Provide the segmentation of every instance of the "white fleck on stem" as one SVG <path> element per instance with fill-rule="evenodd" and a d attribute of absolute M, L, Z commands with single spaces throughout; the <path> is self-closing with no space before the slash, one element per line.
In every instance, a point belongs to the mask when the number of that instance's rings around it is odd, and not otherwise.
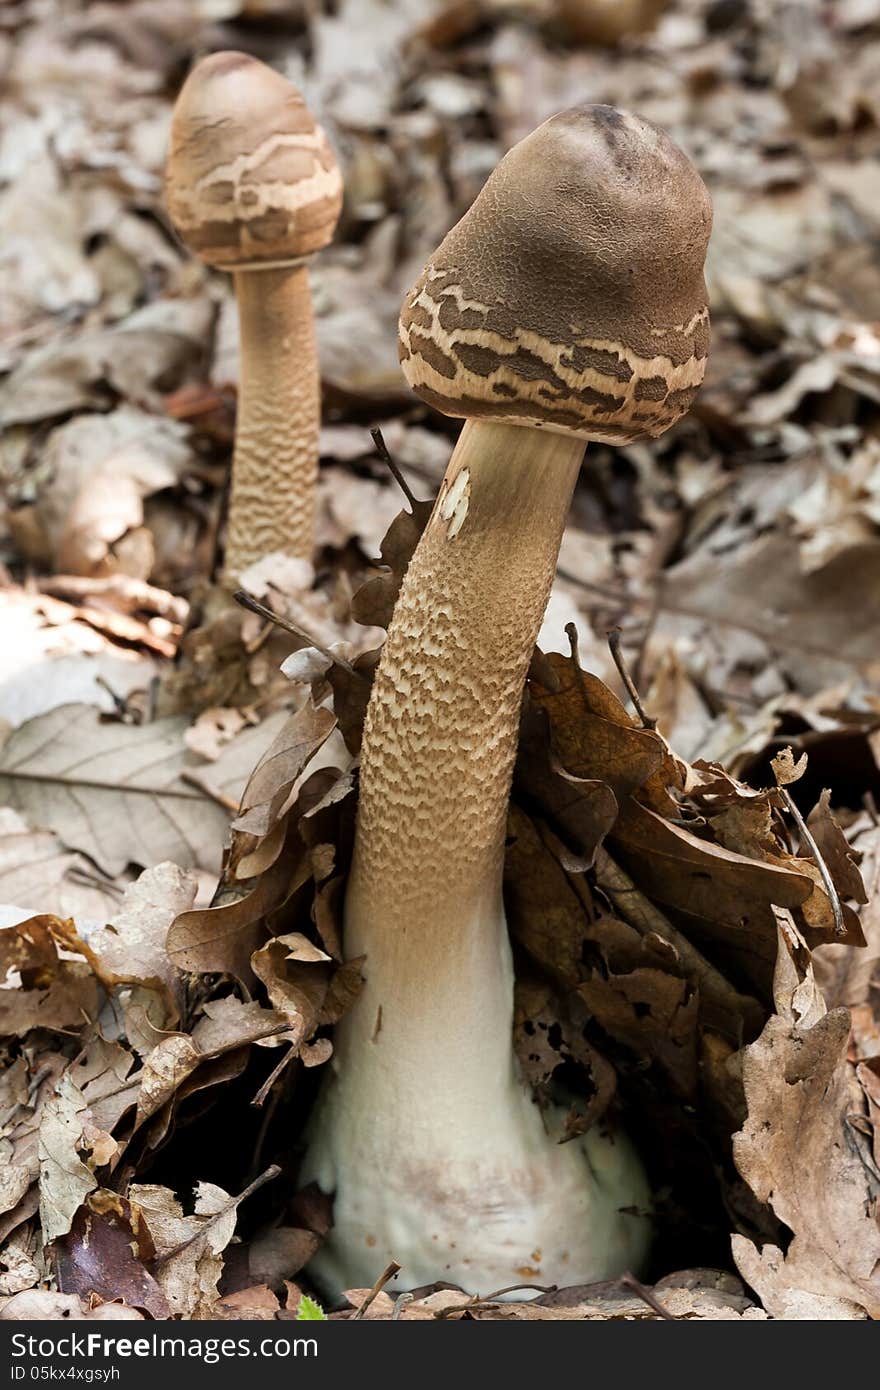
<path fill-rule="evenodd" d="M 460 532 L 467 515 L 470 493 L 470 472 L 465 466 L 458 474 L 453 484 L 442 489 L 438 502 L 440 517 L 450 523 L 447 532 L 447 538 L 451 540 Z"/>

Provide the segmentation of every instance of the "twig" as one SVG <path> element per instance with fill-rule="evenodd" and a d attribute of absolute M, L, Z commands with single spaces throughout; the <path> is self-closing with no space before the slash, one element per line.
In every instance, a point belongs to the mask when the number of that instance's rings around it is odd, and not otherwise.
<path fill-rule="evenodd" d="M 398 1296 L 394 1304 L 391 1320 L 395 1321 L 400 1319 L 403 1311 L 414 1299 L 414 1294 L 411 1292 L 404 1292 Z"/>
<path fill-rule="evenodd" d="M 406 500 L 412 511 L 417 507 L 417 501 L 401 471 L 393 459 L 387 447 L 380 427 L 371 428 L 370 433 L 378 456 L 389 469 L 395 481 L 403 493 Z"/>
<path fill-rule="evenodd" d="M 579 588 L 594 594 L 612 604 L 623 606 L 629 605 L 632 601 L 632 596 L 624 590 L 615 590 L 608 586 L 582 579 L 576 572 L 566 569 L 562 564 L 557 567 L 558 576 Z"/>
<path fill-rule="evenodd" d="M 392 1260 L 376 1281 L 364 1300 L 354 1314 L 352 1320 L 358 1320 L 364 1317 L 366 1311 L 388 1282 L 399 1273 L 401 1266 L 398 1262 Z"/>
<path fill-rule="evenodd" d="M 295 1044 L 291 1043 L 287 1051 L 265 1082 L 261 1086 L 250 1103 L 257 1108 L 262 1106 L 269 1092 L 285 1068 L 298 1054 L 298 1048 Z"/>
<path fill-rule="evenodd" d="M 232 1210 L 236 1210 L 241 1203 L 262 1187 L 280 1175 L 282 1170 L 279 1165 L 273 1164 L 243 1190 L 240 1195 L 232 1199 L 219 1211 L 212 1214 L 208 1221 L 188 1239 L 177 1246 L 155 1257 L 154 1266 L 162 1266 L 202 1238 L 208 1228 L 216 1223 L 218 1219 Z"/>
<path fill-rule="evenodd" d="M 681 1320 L 673 1314 L 659 1302 L 651 1290 L 646 1287 L 632 1274 L 626 1273 L 620 1278 L 619 1283 L 625 1287 L 631 1289 L 642 1301 L 662 1318 L 668 1320 Z"/>
<path fill-rule="evenodd" d="M 196 771 L 185 769 L 180 774 L 182 780 L 199 789 L 202 793 L 206 794 L 225 810 L 234 815 L 238 814 L 240 810 L 240 801 L 227 796 L 215 788 L 203 783 Z"/>
<path fill-rule="evenodd" d="M 489 1306 L 499 1298 L 509 1293 L 524 1291 L 536 1291 L 543 1295 L 556 1292 L 557 1285 L 545 1286 L 530 1283 L 508 1286 L 485 1295 L 472 1295 L 466 1302 L 449 1305 L 437 1310 L 434 1316 L 439 1320 L 446 1320 L 454 1315 L 472 1311 L 478 1308 Z"/>
<path fill-rule="evenodd" d="M 575 622 L 569 622 L 564 629 L 565 634 L 569 642 L 571 655 L 580 689 L 586 701 L 587 696 L 586 685 L 584 678 L 584 671 L 580 661 L 579 648 L 579 636 Z"/>
<path fill-rule="evenodd" d="M 657 726 L 657 720 L 647 714 L 642 704 L 640 696 L 628 668 L 621 650 L 621 643 L 622 631 L 620 627 L 615 627 L 608 632 L 608 642 L 612 657 L 628 694 L 644 728 L 653 731 Z"/>
<path fill-rule="evenodd" d="M 291 621 L 275 613 L 257 600 L 245 590 L 239 589 L 234 591 L 232 597 L 236 603 L 301 640 L 305 641 L 329 661 L 355 676 L 360 675 L 349 662 L 322 644 L 311 634 Z"/>
<path fill-rule="evenodd" d="M 532 1283 L 523 1283 L 498 1289 L 489 1294 L 480 1297 L 478 1301 L 483 1302 L 493 1302 L 510 1293 L 525 1291 L 537 1291 L 543 1295 L 556 1292 L 557 1285 L 543 1286 Z"/>
<path fill-rule="evenodd" d="M 262 1113 L 260 1128 L 256 1140 L 252 1159 L 249 1170 L 249 1176 L 257 1174 L 262 1158 L 263 1147 L 271 1124 L 283 1094 L 284 1088 L 279 1086 L 272 1088 L 268 1095 L 268 1102 Z M 262 1104 L 268 1088 L 264 1087 L 252 1101 L 253 1105 Z M 275 1067 L 269 1082 L 274 1082 L 280 1074 L 281 1067 Z M 287 1063 L 292 1046 L 283 1060 L 283 1064 Z"/>
<path fill-rule="evenodd" d="M 107 679 L 101 674 L 96 674 L 94 678 L 96 684 L 108 694 L 114 705 L 117 714 L 122 720 L 127 716 L 128 711 L 125 699 L 119 695 L 112 687 Z"/>
<path fill-rule="evenodd" d="M 831 905 L 834 922 L 835 936 L 845 937 L 848 932 L 839 895 L 821 852 L 796 803 L 786 787 L 780 785 L 779 790 L 786 806 L 795 821 L 799 832 L 818 868 Z"/>

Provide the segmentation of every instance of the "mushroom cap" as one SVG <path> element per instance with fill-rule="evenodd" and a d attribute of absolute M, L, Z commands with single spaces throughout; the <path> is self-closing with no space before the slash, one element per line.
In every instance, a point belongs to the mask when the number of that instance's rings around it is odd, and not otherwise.
<path fill-rule="evenodd" d="M 400 321 L 400 358 L 408 383 L 426 401 L 447 415 L 488 418 L 561 431 L 616 444 L 661 434 L 688 409 L 704 374 L 710 334 L 704 264 L 712 219 L 709 195 L 693 165 L 663 131 L 639 117 L 602 105 L 580 105 L 551 118 L 507 153 L 461 221 L 450 231 L 405 299 Z"/>
<path fill-rule="evenodd" d="M 166 202 L 172 220 L 183 241 L 207 263 L 226 270 L 283 264 L 319 250 L 331 240 L 341 207 L 342 181 L 336 159 L 322 128 L 316 124 L 298 90 L 276 71 L 244 53 L 229 51 L 212 54 L 197 64 L 184 83 L 174 109 L 166 171 Z"/>

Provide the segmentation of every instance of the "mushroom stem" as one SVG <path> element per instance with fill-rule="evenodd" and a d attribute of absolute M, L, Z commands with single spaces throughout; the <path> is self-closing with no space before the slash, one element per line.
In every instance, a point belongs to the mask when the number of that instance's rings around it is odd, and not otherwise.
<path fill-rule="evenodd" d="M 366 957 L 364 989 L 336 1031 L 334 1075 L 316 1107 L 302 1177 L 335 1194 L 333 1232 L 309 1268 L 330 1292 L 364 1282 L 387 1259 L 399 1260 L 408 1287 L 445 1277 L 468 1288 L 508 1286 L 527 1277 L 541 1281 L 603 1279 L 640 1263 L 647 1223 L 619 1209 L 648 1204 L 647 1190 L 627 1141 L 592 1134 L 580 1145 L 559 1145 L 560 1114 L 539 1111 L 519 1074 L 512 1046 L 514 976 L 502 897 L 505 826 L 524 683 L 554 573 L 562 531 L 585 445 L 583 439 L 509 424 L 471 420 L 465 425 L 402 587 L 370 699 L 364 730 L 356 843 L 345 909 L 346 954 Z"/>
<path fill-rule="evenodd" d="M 303 263 L 277 268 L 248 268 L 235 271 L 234 278 L 240 322 L 240 376 L 238 410 L 225 559 L 225 574 L 232 580 L 262 557 L 277 550 L 309 561 L 312 555 L 320 414 L 320 395 L 314 323 L 307 267 Z"/>
<path fill-rule="evenodd" d="M 383 1031 L 390 1038 L 400 1015 L 411 1050 L 415 1018 L 437 1055 L 436 1020 L 423 1011 L 427 1002 L 468 1014 L 468 1025 L 485 1023 L 486 987 L 499 944 L 481 939 L 479 923 L 499 907 L 506 817 L 524 682 L 552 582 L 563 528 L 585 446 L 584 439 L 503 424 L 468 420 L 450 461 L 431 517 L 407 571 L 376 678 L 364 728 L 357 838 L 348 898 L 346 941 L 348 954 L 376 952 L 395 978 L 395 997 L 383 1002 Z M 483 956 L 485 967 L 471 981 L 473 996 L 469 1001 L 466 962 Z M 473 1042 L 466 1030 L 460 1037 L 469 1049 Z"/>

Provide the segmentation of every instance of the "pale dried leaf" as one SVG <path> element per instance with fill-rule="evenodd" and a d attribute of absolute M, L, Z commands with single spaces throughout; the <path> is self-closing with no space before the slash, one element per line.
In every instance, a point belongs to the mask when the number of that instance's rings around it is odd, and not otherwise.
<path fill-rule="evenodd" d="M 847 1057 L 851 1026 L 849 1013 L 841 1007 L 824 1016 L 814 986 L 806 997 L 802 994 L 810 979 L 790 963 L 779 971 L 776 986 L 778 1014 L 769 1019 L 760 1037 L 745 1049 L 742 1072 L 749 1118 L 733 1142 L 736 1165 L 759 1200 L 768 1203 L 794 1235 L 785 1254 L 772 1243 L 760 1249 L 744 1237 L 734 1237 L 734 1256 L 739 1269 L 774 1318 L 825 1318 L 880 1317 L 880 1227 L 872 1177 L 853 1139 L 852 1116 L 865 1113 L 865 1099 Z M 779 959 L 794 962 L 790 939 L 782 932 Z"/>
<path fill-rule="evenodd" d="M 223 1270 L 221 1255 L 234 1234 L 237 1214 L 237 1201 L 212 1183 L 200 1183 L 197 1188 L 195 1211 L 192 1216 L 185 1216 L 179 1202 L 167 1188 L 152 1185 L 132 1184 L 129 1197 L 142 1213 L 153 1240 L 156 1252 L 156 1276 L 173 1312 L 184 1317 L 212 1317 L 218 1298 L 218 1282 Z"/>
<path fill-rule="evenodd" d="M 40 1191 L 40 1216 L 44 1239 L 47 1244 L 68 1232 L 77 1211 L 89 1193 L 96 1188 L 97 1182 L 92 1171 L 79 1156 L 87 1105 L 82 1093 L 66 1073 L 61 1079 L 55 1093 L 45 1104 L 39 1127 Z"/>
<path fill-rule="evenodd" d="M 144 1314 L 118 1303 L 106 1303 L 90 1309 L 88 1304 L 75 1295 L 42 1290 L 29 1290 L 13 1296 L 5 1302 L 0 1310 L 0 1320 L 20 1321 L 79 1320 L 144 1320 Z"/>
<path fill-rule="evenodd" d="M 107 926 L 89 935 L 89 944 L 107 971 L 119 980 L 162 990 L 170 1011 L 179 1012 L 182 999 L 182 978 L 166 955 L 166 936 L 171 923 L 178 914 L 191 908 L 195 897 L 196 885 L 193 877 L 173 863 L 165 862 L 145 871 L 126 891 L 122 904 L 113 914 Z"/>
<path fill-rule="evenodd" d="M 101 722 L 98 711 L 86 705 L 63 706 L 23 725 L 11 735 L 0 752 L 0 797 L 34 823 L 55 831 L 69 848 L 83 850 L 109 875 L 120 874 L 131 862 L 147 867 L 168 858 L 186 867 L 216 868 L 227 824 L 227 812 L 182 779 L 190 760 L 182 742 L 186 721 L 176 717 L 141 726 Z"/>

